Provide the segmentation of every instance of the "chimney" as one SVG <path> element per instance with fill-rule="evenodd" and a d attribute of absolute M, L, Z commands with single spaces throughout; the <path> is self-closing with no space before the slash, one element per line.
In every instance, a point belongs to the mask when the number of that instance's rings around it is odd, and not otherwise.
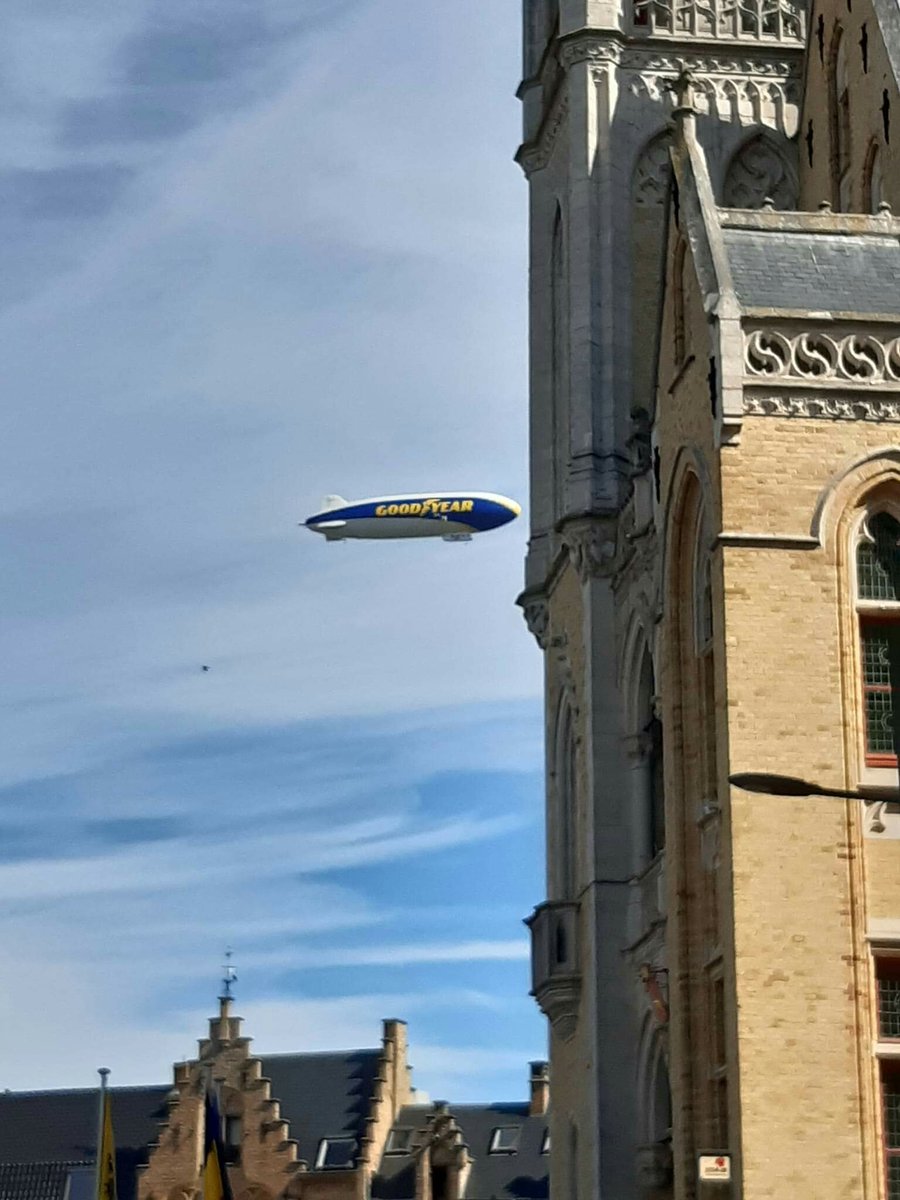
<path fill-rule="evenodd" d="M 550 1095 L 550 1087 L 549 1064 L 545 1061 L 530 1062 L 530 1090 L 529 1115 L 536 1116 L 544 1115 L 549 1107 Z"/>

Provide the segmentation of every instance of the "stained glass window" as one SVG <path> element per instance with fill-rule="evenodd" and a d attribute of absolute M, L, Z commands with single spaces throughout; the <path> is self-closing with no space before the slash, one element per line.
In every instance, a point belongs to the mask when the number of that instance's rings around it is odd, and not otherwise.
<path fill-rule="evenodd" d="M 888 513 L 878 513 L 868 520 L 857 547 L 857 587 L 860 612 L 861 661 L 864 704 L 866 760 L 870 766 L 890 766 L 896 761 L 893 722 L 892 652 L 900 658 L 900 523 Z M 890 606 L 897 605 L 896 616 Z"/>

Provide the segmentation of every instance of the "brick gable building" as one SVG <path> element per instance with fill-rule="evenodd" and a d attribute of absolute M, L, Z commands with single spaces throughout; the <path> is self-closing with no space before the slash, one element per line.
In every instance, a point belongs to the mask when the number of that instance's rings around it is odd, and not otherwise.
<path fill-rule="evenodd" d="M 380 1047 L 343 1052 L 255 1055 L 228 998 L 224 998 L 194 1061 L 175 1064 L 172 1086 L 110 1089 L 116 1145 L 119 1200 L 200 1200 L 204 1094 L 213 1085 L 221 1098 L 229 1176 L 234 1200 L 492 1200 L 541 1200 L 548 1188 L 547 1106 L 550 1093 L 546 1064 L 533 1064 L 530 1102 L 479 1106 L 428 1105 L 412 1086 L 405 1023 L 385 1020 Z M 0 1094 L 0 1200 L 93 1200 L 95 1184 L 97 1094 L 96 1090 Z"/>

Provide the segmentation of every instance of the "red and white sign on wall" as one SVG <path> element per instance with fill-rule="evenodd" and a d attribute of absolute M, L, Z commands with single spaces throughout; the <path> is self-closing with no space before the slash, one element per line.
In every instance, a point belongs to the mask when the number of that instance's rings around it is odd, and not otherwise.
<path fill-rule="evenodd" d="M 732 1178 L 731 1167 L 731 1158 L 730 1154 L 714 1153 L 698 1155 L 698 1178 L 700 1182 L 721 1183 L 730 1183 Z"/>

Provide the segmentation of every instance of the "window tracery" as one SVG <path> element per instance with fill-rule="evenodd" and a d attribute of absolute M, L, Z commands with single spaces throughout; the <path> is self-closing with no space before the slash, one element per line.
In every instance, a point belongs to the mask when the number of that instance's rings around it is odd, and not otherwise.
<path fill-rule="evenodd" d="M 746 141 L 734 155 L 728 167 L 723 192 L 723 202 L 726 207 L 757 209 L 770 199 L 777 210 L 790 210 L 797 207 L 797 184 L 794 172 L 771 138 L 763 134 L 758 134 Z"/>
<path fill-rule="evenodd" d="M 682 36 L 689 35 L 713 39 L 770 40 L 777 42 L 800 42 L 805 36 L 805 7 L 793 0 L 634 0 L 633 23 L 636 29 L 655 35 Z"/>

